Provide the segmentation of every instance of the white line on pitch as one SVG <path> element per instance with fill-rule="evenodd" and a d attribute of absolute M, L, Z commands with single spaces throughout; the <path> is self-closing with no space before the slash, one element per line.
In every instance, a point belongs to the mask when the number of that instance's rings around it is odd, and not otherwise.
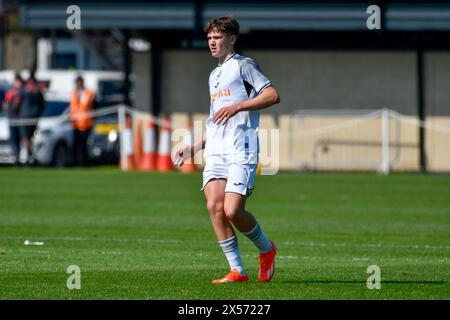
<path fill-rule="evenodd" d="M 285 241 L 281 244 L 289 246 L 293 245 L 309 247 L 349 247 L 372 248 L 395 248 L 418 249 L 450 249 L 450 246 L 446 245 L 430 245 L 424 244 L 420 245 L 414 244 L 398 244 L 376 243 L 365 243 L 360 244 L 340 243 L 300 242 L 292 241 Z M 175 243 L 198 242 L 201 240 L 190 240 L 168 239 L 131 238 L 90 237 L 69 237 L 35 237 L 36 239 L 43 240 L 73 241 L 96 241 L 109 242 L 107 241 L 116 242 L 134 242 L 157 243 Z M 9 239 L 11 240 L 22 239 L 25 237 L 15 236 L 0 236 L 0 239 Z"/>

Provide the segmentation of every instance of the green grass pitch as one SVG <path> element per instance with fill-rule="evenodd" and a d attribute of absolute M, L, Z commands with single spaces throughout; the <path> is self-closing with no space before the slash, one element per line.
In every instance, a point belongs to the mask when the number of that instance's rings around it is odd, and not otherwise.
<path fill-rule="evenodd" d="M 276 176 L 257 176 L 255 194 L 248 200 L 247 209 L 254 213 L 266 233 L 278 245 L 277 272 L 270 283 L 257 283 L 257 251 L 246 237 L 238 234 L 241 254 L 251 280 L 245 284 L 212 285 L 210 281 L 225 274 L 228 269 L 225 258 L 218 246 L 205 206 L 200 174 L 123 173 L 114 168 L 102 168 L 57 170 L 0 168 L 0 299 L 450 299 L 450 176 L 394 174 L 387 176 L 372 174 L 311 174 L 281 173 Z M 70 290 L 65 286 L 69 275 L 66 270 L 72 264 L 81 268 L 81 290 Z M 369 265 L 378 265 L 381 270 L 381 289 L 369 290 L 366 285 Z M 25 240 L 45 242 L 42 246 L 23 245 Z"/>

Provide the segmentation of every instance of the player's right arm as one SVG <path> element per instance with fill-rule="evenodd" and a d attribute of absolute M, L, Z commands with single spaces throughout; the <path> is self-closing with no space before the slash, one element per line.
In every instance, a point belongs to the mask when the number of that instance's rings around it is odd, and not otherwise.
<path fill-rule="evenodd" d="M 204 149 L 205 147 L 206 139 L 202 139 L 202 140 L 195 144 L 191 145 L 184 145 L 179 148 L 176 152 L 175 156 L 174 165 L 178 167 L 183 165 L 184 161 L 192 157 L 199 151 Z"/>

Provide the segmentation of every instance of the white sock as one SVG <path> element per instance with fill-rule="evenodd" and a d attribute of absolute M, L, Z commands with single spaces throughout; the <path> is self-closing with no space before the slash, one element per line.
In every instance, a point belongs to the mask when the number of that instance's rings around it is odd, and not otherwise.
<path fill-rule="evenodd" d="M 244 233 L 255 245 L 258 249 L 259 249 L 260 253 L 265 253 L 271 250 L 272 249 L 272 245 L 260 227 L 258 223 L 257 223 L 255 227 L 249 232 L 248 233 Z"/>
<path fill-rule="evenodd" d="M 236 235 L 230 238 L 218 242 L 225 255 L 227 259 L 231 269 L 237 269 L 241 274 L 245 276 L 246 272 L 243 265 L 238 248 L 238 244 Z"/>

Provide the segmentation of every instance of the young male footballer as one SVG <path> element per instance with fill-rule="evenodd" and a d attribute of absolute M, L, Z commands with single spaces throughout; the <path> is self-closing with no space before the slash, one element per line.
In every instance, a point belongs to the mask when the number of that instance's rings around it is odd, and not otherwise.
<path fill-rule="evenodd" d="M 232 16 L 226 16 L 211 20 L 204 29 L 207 35 L 209 48 L 213 57 L 218 59 L 218 65 L 211 73 L 209 78 L 210 102 L 210 115 L 206 123 L 206 138 L 195 145 L 181 147 L 176 153 L 174 163 L 179 166 L 199 150 L 204 149 L 205 166 L 203 173 L 203 188 L 211 221 L 220 245 L 228 261 L 231 271 L 222 278 L 214 280 L 211 283 L 248 282 L 249 279 L 240 256 L 237 239 L 233 226 L 250 239 L 258 249 L 260 262 L 259 273 L 259 281 L 264 282 L 270 281 L 275 271 L 275 262 L 276 248 L 274 242 L 268 239 L 253 215 L 245 209 L 246 198 L 252 193 L 258 161 L 258 146 L 259 110 L 272 106 L 280 101 L 278 93 L 253 60 L 235 53 L 234 48 L 239 32 L 239 24 Z"/>

